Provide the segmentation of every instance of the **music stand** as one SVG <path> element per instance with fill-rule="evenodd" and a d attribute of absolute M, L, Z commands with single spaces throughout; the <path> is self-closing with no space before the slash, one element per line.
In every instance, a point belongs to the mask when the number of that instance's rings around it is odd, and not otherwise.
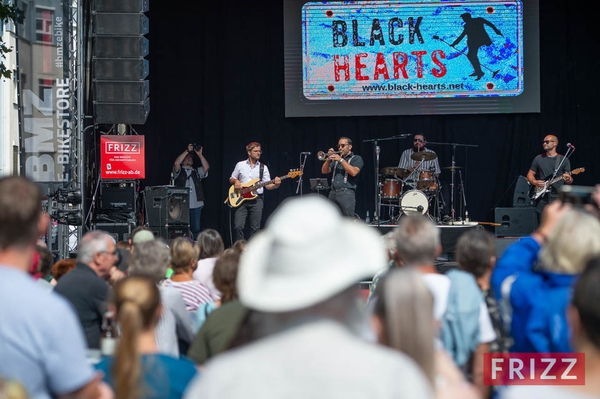
<path fill-rule="evenodd" d="M 310 182 L 311 190 L 316 191 L 318 195 L 319 193 L 320 195 L 320 191 L 324 190 L 328 190 L 330 189 L 327 178 L 310 178 L 309 180 Z"/>

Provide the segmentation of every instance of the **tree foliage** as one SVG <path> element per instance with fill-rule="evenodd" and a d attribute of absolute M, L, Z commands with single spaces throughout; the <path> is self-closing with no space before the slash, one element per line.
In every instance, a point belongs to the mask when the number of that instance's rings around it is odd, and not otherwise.
<path fill-rule="evenodd" d="M 23 17 L 15 5 L 4 4 L 0 1 L 0 21 L 3 23 L 1 25 L 9 22 L 9 21 L 21 23 L 23 21 Z M 8 47 L 0 34 L 0 77 L 3 78 L 10 79 L 13 72 L 5 67 L 4 61 L 6 58 L 6 53 L 12 52 L 12 47 Z"/>

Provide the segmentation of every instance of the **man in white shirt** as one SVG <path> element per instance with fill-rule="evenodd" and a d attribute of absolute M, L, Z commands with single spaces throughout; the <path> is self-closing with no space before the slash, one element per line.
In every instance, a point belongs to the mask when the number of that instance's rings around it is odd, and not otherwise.
<path fill-rule="evenodd" d="M 255 193 L 259 195 L 254 199 L 246 199 L 236 209 L 234 220 L 234 241 L 245 239 L 244 231 L 248 218 L 251 231 L 250 236 L 254 235 L 260 230 L 262 219 L 262 212 L 264 205 L 263 198 L 264 188 L 271 190 L 278 188 L 281 183 L 280 177 L 275 177 L 271 183 L 257 189 Z M 271 179 L 268 167 L 259 161 L 262 151 L 260 143 L 256 142 L 251 142 L 245 147 L 249 158 L 237 163 L 229 179 L 229 183 L 234 186 L 235 190 L 239 192 L 244 184 L 252 181 L 256 179 L 255 183 L 266 183 L 271 181 Z"/>

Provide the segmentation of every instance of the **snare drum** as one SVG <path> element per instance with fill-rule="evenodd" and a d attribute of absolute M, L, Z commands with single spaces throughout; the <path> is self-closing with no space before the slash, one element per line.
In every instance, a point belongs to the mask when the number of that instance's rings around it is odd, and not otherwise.
<path fill-rule="evenodd" d="M 396 199 L 400 198 L 400 194 L 402 185 L 402 182 L 398 179 L 385 179 L 382 191 L 382 199 L 387 200 L 392 199 Z"/>
<path fill-rule="evenodd" d="M 405 193 L 402 197 L 400 203 L 400 208 L 403 213 L 408 215 L 411 214 L 426 214 L 429 205 L 427 196 L 419 190 L 410 190 Z"/>
<path fill-rule="evenodd" d="M 425 171 L 421 171 L 419 175 L 419 179 L 417 185 L 417 189 L 422 190 L 435 190 L 436 186 L 434 172 L 430 170 L 423 170 Z"/>

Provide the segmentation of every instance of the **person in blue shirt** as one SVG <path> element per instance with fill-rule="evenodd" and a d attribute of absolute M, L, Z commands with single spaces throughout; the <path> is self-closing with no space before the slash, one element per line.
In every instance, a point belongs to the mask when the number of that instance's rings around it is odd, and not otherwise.
<path fill-rule="evenodd" d="M 541 226 L 530 236 L 524 237 L 506 249 L 503 255 L 498 261 L 491 279 L 492 288 L 498 299 L 504 322 L 509 328 L 514 341 L 511 352 L 571 352 L 572 348 L 569 341 L 569 327 L 566 317 L 566 310 L 571 298 L 573 285 L 581 273 L 588 258 L 600 254 L 600 221 L 594 215 L 556 201 L 544 208 Z"/>

